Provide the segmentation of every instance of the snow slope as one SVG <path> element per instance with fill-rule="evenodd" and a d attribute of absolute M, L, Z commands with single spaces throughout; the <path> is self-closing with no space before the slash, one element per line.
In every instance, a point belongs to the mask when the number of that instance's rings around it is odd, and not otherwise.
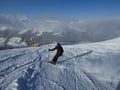
<path fill-rule="evenodd" d="M 83 44 L 69 45 L 65 45 L 63 46 L 64 50 L 65 51 L 63 56 L 59 58 L 57 65 L 52 65 L 45 62 L 51 60 L 55 53 L 56 52 L 48 52 L 48 48 L 52 48 L 56 45 L 54 44 L 45 45 L 38 47 L 31 48 L 27 48 L 8 50 L 1 50 L 0 53 L 0 90 L 120 90 L 120 45 L 119 47 L 120 38 L 117 38 L 112 40 L 96 43 Z"/>

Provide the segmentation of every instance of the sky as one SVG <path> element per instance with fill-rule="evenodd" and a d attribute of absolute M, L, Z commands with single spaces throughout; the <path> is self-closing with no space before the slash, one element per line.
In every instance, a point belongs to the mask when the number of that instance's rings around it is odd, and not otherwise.
<path fill-rule="evenodd" d="M 89 18 L 106 17 L 119 17 L 120 15 L 120 0 L 0 0 L 0 13 L 5 14 L 16 14 L 20 15 L 37 16 L 52 16 L 56 17 L 71 18 Z"/>

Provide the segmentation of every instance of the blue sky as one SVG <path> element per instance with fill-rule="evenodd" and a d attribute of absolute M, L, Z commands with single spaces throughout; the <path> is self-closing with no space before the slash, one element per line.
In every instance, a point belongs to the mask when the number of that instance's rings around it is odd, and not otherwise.
<path fill-rule="evenodd" d="M 0 0 L 0 13 L 9 14 L 15 14 L 35 16 L 51 16 L 67 18 L 89 18 L 106 17 L 119 17 L 120 15 L 120 0 Z"/>

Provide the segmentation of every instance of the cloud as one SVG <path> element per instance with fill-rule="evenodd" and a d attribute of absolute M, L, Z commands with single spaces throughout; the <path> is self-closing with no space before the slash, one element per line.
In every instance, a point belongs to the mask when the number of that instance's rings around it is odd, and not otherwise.
<path fill-rule="evenodd" d="M 50 17 L 44 18 L 46 17 L 30 17 L 32 18 L 22 15 L 23 16 L 19 15 L 0 15 L 0 18 L 2 18 L 2 21 L 0 21 L 0 33 L 1 33 L 0 37 L 4 36 L 4 37 L 6 36 L 1 34 L 6 34 L 7 31 L 12 33 L 10 34 L 9 34 L 9 38 L 13 36 L 17 36 L 21 37 L 23 41 L 24 41 L 30 38 L 30 37 L 34 37 L 38 43 L 47 42 L 57 41 L 70 42 L 87 42 L 85 41 L 92 42 L 97 42 L 106 40 L 115 38 L 120 36 L 120 17 L 110 18 L 93 19 L 83 20 L 68 20 Z M 11 30 L 13 31 L 11 32 L 10 30 Z M 47 38 L 49 39 L 46 39 Z"/>

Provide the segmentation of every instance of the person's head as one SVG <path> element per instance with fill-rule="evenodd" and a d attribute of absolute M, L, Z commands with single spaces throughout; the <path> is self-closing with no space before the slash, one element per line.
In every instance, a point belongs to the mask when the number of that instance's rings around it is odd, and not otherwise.
<path fill-rule="evenodd" d="M 61 46 L 61 45 L 58 41 L 57 46 Z"/>

